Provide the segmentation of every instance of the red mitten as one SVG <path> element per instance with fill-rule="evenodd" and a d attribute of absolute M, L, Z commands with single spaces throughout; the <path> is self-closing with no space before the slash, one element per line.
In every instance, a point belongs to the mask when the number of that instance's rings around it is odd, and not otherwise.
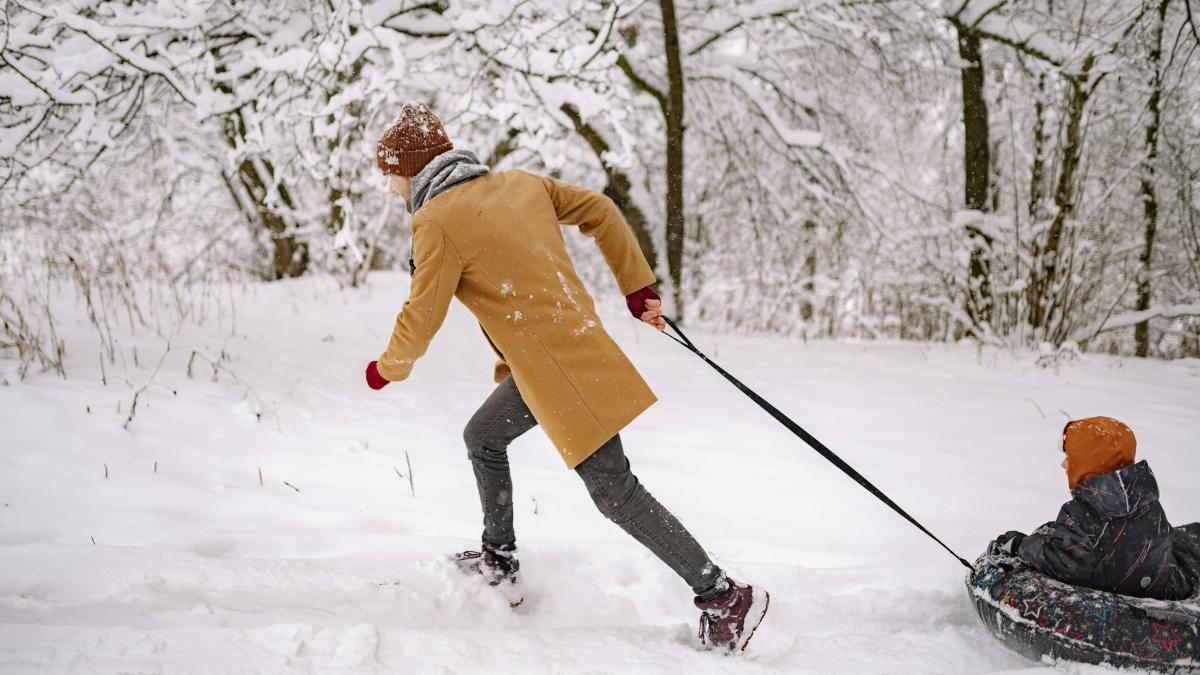
<path fill-rule="evenodd" d="M 371 361 L 367 366 L 365 374 L 367 383 L 372 389 L 377 390 L 381 389 L 390 382 L 382 377 L 378 371 L 377 366 L 377 361 Z"/>
<path fill-rule="evenodd" d="M 640 319 L 646 310 L 645 303 L 649 299 L 660 300 L 660 296 L 650 287 L 648 286 L 625 296 L 627 305 L 632 314 L 635 318 Z"/>

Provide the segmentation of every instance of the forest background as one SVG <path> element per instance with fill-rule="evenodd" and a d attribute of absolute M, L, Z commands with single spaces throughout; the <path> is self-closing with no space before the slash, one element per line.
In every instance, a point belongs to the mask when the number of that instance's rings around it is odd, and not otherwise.
<path fill-rule="evenodd" d="M 202 319 L 187 299 L 225 286 L 325 274 L 350 287 L 368 283 L 367 271 L 406 266 L 409 218 L 374 166 L 374 144 L 405 100 L 425 100 L 442 116 L 457 147 L 473 150 L 494 169 L 526 168 L 602 190 L 621 207 L 659 277 L 672 316 L 710 329 L 836 339 L 973 340 L 985 345 L 1040 349 L 1050 362 L 1092 351 L 1170 358 L 1200 357 L 1200 32 L 1190 0 L 853 0 L 760 1 L 161 0 L 156 2 L 7 0 L 0 33 L 0 349 L 17 356 L 22 367 L 64 371 L 55 307 L 59 293 L 74 293 L 100 335 L 102 365 L 124 357 L 113 333 L 116 322 L 148 327 L 167 338 L 180 323 Z M 599 284 L 608 270 L 586 241 L 568 237 L 584 277 Z"/>

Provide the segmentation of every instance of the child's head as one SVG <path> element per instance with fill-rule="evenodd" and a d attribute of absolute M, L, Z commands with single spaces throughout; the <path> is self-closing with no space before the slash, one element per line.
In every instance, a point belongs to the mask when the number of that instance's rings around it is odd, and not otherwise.
<path fill-rule="evenodd" d="M 1069 422 L 1064 426 L 1062 448 L 1066 456 L 1063 466 L 1066 471 L 1070 488 L 1074 489 L 1077 485 L 1086 479 L 1105 474 L 1133 463 L 1136 456 L 1136 440 L 1131 429 L 1118 420 L 1107 417 L 1092 417 Z"/>

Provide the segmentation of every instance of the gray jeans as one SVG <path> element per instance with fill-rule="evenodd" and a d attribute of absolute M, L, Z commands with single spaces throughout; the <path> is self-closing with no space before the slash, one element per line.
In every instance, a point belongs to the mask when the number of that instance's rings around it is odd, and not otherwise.
<path fill-rule="evenodd" d="M 702 599 L 709 600 L 728 588 L 725 575 L 678 520 L 647 491 L 632 472 L 617 434 L 575 469 L 601 513 L 632 536 L 677 573 Z M 510 443 L 537 424 L 510 375 L 495 389 L 465 427 L 464 437 L 477 482 L 484 519 L 483 544 L 502 549 L 515 545 L 511 478 L 507 450 Z"/>

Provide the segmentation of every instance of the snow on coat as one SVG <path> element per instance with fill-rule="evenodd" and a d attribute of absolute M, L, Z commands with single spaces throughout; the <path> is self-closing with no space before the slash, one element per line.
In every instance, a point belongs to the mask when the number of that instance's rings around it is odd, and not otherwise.
<path fill-rule="evenodd" d="M 567 464 L 572 469 L 656 401 L 655 396 L 603 326 L 567 252 L 560 223 L 575 224 L 599 246 L 624 295 L 653 284 L 656 280 L 630 229 L 611 200 L 595 192 L 521 171 L 489 173 L 446 191 L 422 206 L 412 218 L 415 270 L 409 298 L 397 318 L 390 343 L 378 362 L 379 372 L 390 381 L 405 380 L 443 322 L 452 297 L 456 297 L 473 313 L 501 359 L 494 375 L 497 382 L 510 371 L 526 403 Z"/>

